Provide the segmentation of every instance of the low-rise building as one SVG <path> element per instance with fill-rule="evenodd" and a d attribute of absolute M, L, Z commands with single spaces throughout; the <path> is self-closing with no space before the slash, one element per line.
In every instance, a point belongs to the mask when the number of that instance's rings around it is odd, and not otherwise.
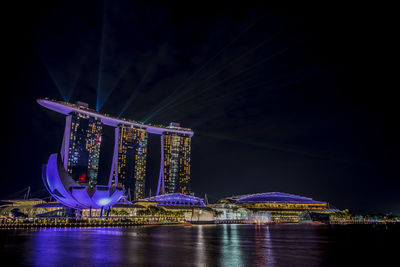
<path fill-rule="evenodd" d="M 247 210 L 247 217 L 249 222 L 260 222 L 264 223 L 268 222 L 275 223 L 297 223 L 301 222 L 302 215 L 305 212 L 312 212 L 312 214 L 330 214 L 341 211 L 336 209 L 332 209 L 328 203 L 314 200 L 311 198 L 290 194 L 277 192 L 268 192 L 270 193 L 265 193 L 242 195 L 229 197 L 219 200 L 217 204 L 212 205 L 212 207 L 218 210 L 225 212 L 216 219 L 235 219 L 238 215 L 238 210 L 243 209 Z M 240 216 L 244 219 L 246 213 L 242 211 Z M 312 218 L 316 218 L 319 216 L 313 216 Z"/>

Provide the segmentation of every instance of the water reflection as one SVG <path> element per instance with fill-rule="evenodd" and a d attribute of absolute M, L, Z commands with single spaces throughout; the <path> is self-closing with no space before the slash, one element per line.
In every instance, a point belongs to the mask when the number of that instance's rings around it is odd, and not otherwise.
<path fill-rule="evenodd" d="M 32 240 L 28 244 L 29 250 L 27 261 L 33 260 L 35 266 L 64 266 L 72 260 L 80 265 L 94 265 L 111 261 L 118 261 L 119 252 L 121 251 L 121 243 L 119 239 L 114 237 L 123 235 L 121 229 L 115 228 L 49 228 L 30 232 L 29 235 L 32 235 Z M 95 238 L 100 236 L 102 238 Z"/>
<path fill-rule="evenodd" d="M 223 225 L 222 235 L 221 240 L 222 238 L 221 255 L 221 262 L 222 266 L 243 266 L 242 253 L 240 243 L 240 238 L 238 235 L 238 225 L 227 225 Z"/>
<path fill-rule="evenodd" d="M 204 227 L 202 224 L 195 228 L 197 228 L 197 235 L 196 254 L 196 265 L 199 266 L 206 266 L 207 255 L 206 254 L 206 241 L 204 237 Z"/>
<path fill-rule="evenodd" d="M 271 240 L 271 236 L 269 226 L 266 226 L 265 231 L 265 249 L 264 249 L 266 256 L 266 266 L 271 266 L 269 267 L 276 266 L 276 263 L 275 258 L 273 252 L 273 245 Z"/>
<path fill-rule="evenodd" d="M 338 254 L 347 253 L 341 249 L 355 242 L 353 236 L 363 241 L 358 243 L 358 251 L 390 251 L 384 246 L 386 242 L 383 238 L 391 240 L 392 235 L 388 233 L 383 237 L 374 234 L 377 229 L 357 231 L 344 230 L 326 226 L 298 225 L 201 225 L 188 227 L 180 226 L 136 227 L 114 228 L 58 228 L 6 231 L 0 231 L 0 246 L 2 250 L 2 258 L 4 262 L 12 261 L 14 265 L 41 266 L 79 266 L 108 265 L 117 266 L 121 265 L 148 266 L 288 266 L 310 267 L 315 266 L 325 266 L 331 261 L 335 262 Z M 377 245 L 372 249 L 367 241 L 374 238 Z"/>

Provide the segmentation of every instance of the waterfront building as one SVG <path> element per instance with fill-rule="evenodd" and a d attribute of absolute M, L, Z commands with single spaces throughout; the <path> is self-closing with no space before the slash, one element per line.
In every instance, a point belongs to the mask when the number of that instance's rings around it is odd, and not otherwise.
<path fill-rule="evenodd" d="M 161 135 L 161 146 L 162 150 L 161 159 L 160 176 L 157 193 L 176 192 L 190 194 L 190 139 L 194 134 L 191 129 L 181 127 L 173 122 L 169 126 L 145 124 L 131 120 L 111 117 L 111 116 L 89 108 L 87 103 L 79 102 L 75 104 L 60 101 L 45 99 L 38 99 L 37 102 L 41 105 L 62 114 L 66 115 L 66 124 L 60 153 L 51 155 L 42 172 L 44 184 L 52 196 L 65 206 L 78 209 L 108 208 L 118 202 L 120 198 L 128 196 L 128 200 L 139 200 L 145 197 L 145 179 L 148 133 Z M 114 148 L 110 174 L 106 185 L 98 185 L 98 179 L 99 159 L 103 126 L 109 126 L 115 128 L 114 143 Z M 168 179 L 164 183 L 164 175 Z"/>
<path fill-rule="evenodd" d="M 119 186 L 123 186 L 126 190 L 126 195 L 130 196 L 131 200 L 139 200 L 145 197 L 145 182 L 146 168 L 147 146 L 148 135 L 145 129 L 136 128 L 124 126 L 119 126 L 118 167 Z"/>
<path fill-rule="evenodd" d="M 165 133 L 162 137 L 162 168 L 160 171 L 160 178 L 157 193 L 160 194 L 179 193 L 184 194 L 190 194 L 191 191 L 190 186 L 190 182 L 191 166 L 190 162 L 191 148 L 191 140 L 190 135 L 169 133 Z"/>
<path fill-rule="evenodd" d="M 252 217 L 256 216 L 258 221 L 262 217 L 272 222 L 294 223 L 298 223 L 306 212 L 314 214 L 333 214 L 339 212 L 341 212 L 335 208 L 330 206 L 328 203 L 314 200 L 311 198 L 290 194 L 278 192 L 270 192 L 266 193 L 252 194 L 228 197 L 220 200 L 215 204 L 209 205 L 218 210 L 224 211 L 220 218 L 223 219 L 229 211 L 225 210 L 236 210 L 240 208 L 244 208 L 252 212 Z"/>
<path fill-rule="evenodd" d="M 184 217 L 184 221 L 195 223 L 214 223 L 215 217 L 216 212 L 212 209 L 207 207 L 204 201 L 204 199 L 190 195 L 178 193 L 169 193 L 155 196 L 144 199 L 135 203 L 136 205 L 140 205 L 149 208 L 154 206 L 165 210 L 168 212 L 177 212 L 182 213 Z"/>
<path fill-rule="evenodd" d="M 155 204 L 160 206 L 181 207 L 206 207 L 205 202 L 204 204 L 204 199 L 190 195 L 187 195 L 179 193 L 171 193 L 169 194 L 165 194 L 147 198 L 136 203 L 138 204 L 146 206 L 148 205 L 146 204 Z"/>
<path fill-rule="evenodd" d="M 3 200 L 0 206 L 0 218 L 34 218 L 38 216 L 38 215 L 52 213 L 65 210 L 64 206 L 58 202 L 51 202 L 47 203 L 40 199 L 19 199 L 15 200 Z M 54 217 L 58 214 L 53 214 Z"/>
<path fill-rule="evenodd" d="M 102 123 L 95 118 L 74 112 L 66 117 L 66 127 L 68 127 L 70 133 L 68 142 L 67 169 L 68 172 L 74 180 L 80 183 L 87 183 L 91 186 L 95 186 L 97 183 L 98 170 L 102 133 Z M 68 138 L 66 135 L 64 138 Z"/>
<path fill-rule="evenodd" d="M 120 200 L 124 193 L 124 188 L 113 185 L 98 185 L 92 186 L 76 182 L 65 169 L 60 154 L 55 153 L 50 155 L 47 163 L 43 167 L 42 176 L 43 182 L 46 188 L 51 195 L 55 199 L 65 206 L 71 208 L 79 210 L 84 208 L 95 209 L 108 209 Z"/>

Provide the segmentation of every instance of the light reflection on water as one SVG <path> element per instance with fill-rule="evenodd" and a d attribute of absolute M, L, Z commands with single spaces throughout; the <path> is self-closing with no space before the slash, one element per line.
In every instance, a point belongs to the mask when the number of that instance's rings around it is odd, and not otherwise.
<path fill-rule="evenodd" d="M 255 235 L 254 242 L 255 242 L 254 246 L 255 250 L 254 263 L 257 265 L 261 266 L 274 267 L 276 262 L 274 257 L 273 250 L 273 245 L 271 240 L 271 236 L 269 226 L 254 225 L 254 231 Z"/>
<path fill-rule="evenodd" d="M 394 235 L 400 231 L 378 230 L 372 226 L 355 228 L 303 225 L 200 225 L 191 227 L 183 226 L 173 226 L 110 228 L 64 228 L 0 231 L 0 238 L 1 256 L 4 261 L 12 260 L 15 265 L 44 266 L 118 266 L 122 265 L 149 266 L 267 266 L 271 267 L 282 266 L 337 266 L 346 255 L 355 257 L 355 262 L 360 263 L 365 255 L 377 255 L 387 253 L 384 257 L 379 257 L 379 261 L 390 259 L 390 242 L 398 242 Z M 371 257 L 363 264 L 372 262 Z M 357 246 L 352 245 L 356 242 Z"/>
<path fill-rule="evenodd" d="M 223 228 L 221 240 L 222 240 L 221 252 L 221 262 L 222 266 L 243 266 L 242 251 L 241 253 L 240 240 L 238 234 L 238 225 L 226 225 L 226 224 L 222 226 Z"/>
<path fill-rule="evenodd" d="M 206 246 L 203 231 L 204 233 L 204 227 L 202 224 L 195 228 L 197 228 L 197 237 L 196 256 L 196 264 L 199 266 L 206 266 Z"/>
<path fill-rule="evenodd" d="M 271 266 L 275 266 L 275 259 L 273 253 L 273 246 L 271 240 L 271 236 L 270 231 L 268 226 L 267 225 L 265 232 L 265 246 L 264 250 L 265 252 L 265 256 L 266 266 L 273 267 Z"/>

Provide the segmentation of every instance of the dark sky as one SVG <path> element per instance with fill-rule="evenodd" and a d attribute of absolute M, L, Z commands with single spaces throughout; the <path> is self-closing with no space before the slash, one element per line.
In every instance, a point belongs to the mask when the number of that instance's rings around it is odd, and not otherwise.
<path fill-rule="evenodd" d="M 390 8 L 355 6 L 294 6 L 278 8 L 256 3 L 237 4 L 221 1 L 180 4 L 149 1 L 105 1 L 35 2 L 4 7 L 2 41 L 4 46 L 2 60 L 6 70 L 6 82 L 2 89 L 2 116 L 8 128 L 2 129 L 1 198 L 5 198 L 30 185 L 35 196 L 46 196 L 41 179 L 41 167 L 51 153 L 59 152 L 65 120 L 63 116 L 39 106 L 35 100 L 43 97 L 74 102 L 80 100 L 108 114 L 155 123 L 180 122 L 183 127 L 192 127 L 195 133 L 192 139 L 192 189 L 198 197 L 207 193 L 212 202 L 229 195 L 277 191 L 302 195 L 328 202 L 341 209 L 348 208 L 355 212 L 391 212 L 400 214 L 399 156 L 397 99 L 394 95 L 396 85 L 387 82 L 392 72 L 386 70 L 390 55 Z M 159 136 L 151 135 L 149 141 L 147 188 L 155 191 L 160 159 Z M 105 129 L 101 160 L 101 175 L 105 176 L 109 170 L 112 147 L 112 129 Z"/>

